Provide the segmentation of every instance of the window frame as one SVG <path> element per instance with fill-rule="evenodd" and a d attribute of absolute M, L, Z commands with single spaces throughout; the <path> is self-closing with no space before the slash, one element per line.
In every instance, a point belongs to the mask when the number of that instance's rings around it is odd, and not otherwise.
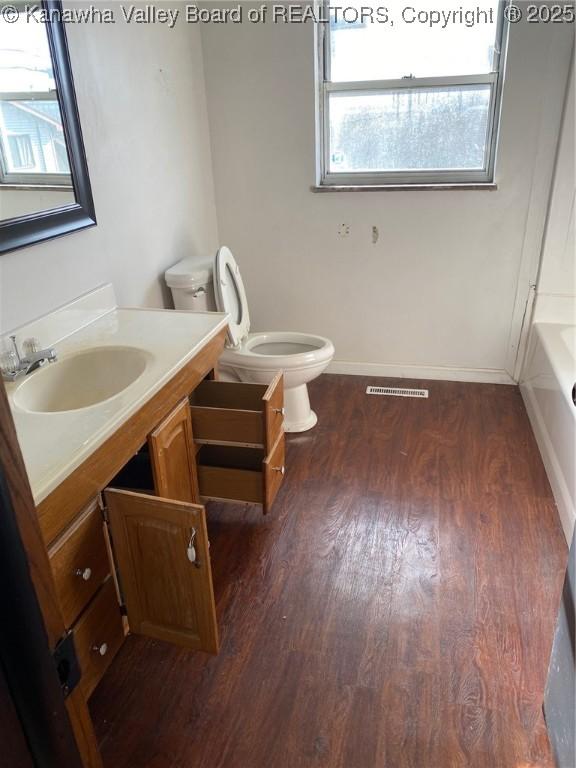
<path fill-rule="evenodd" d="M 434 77 L 406 77 L 398 79 L 331 82 L 330 29 L 330 22 L 316 23 L 317 69 L 316 81 L 317 103 L 317 128 L 316 141 L 317 163 L 317 188 L 358 188 L 432 186 L 437 187 L 459 185 L 493 185 L 495 177 L 501 106 L 508 33 L 508 26 L 504 22 L 504 9 L 509 0 L 500 0 L 495 40 L 495 57 L 494 70 L 488 73 Z M 407 171 L 341 172 L 330 172 L 330 94 L 336 93 L 363 94 L 374 94 L 393 93 L 408 89 L 414 90 L 468 85 L 490 85 L 490 98 L 486 137 L 485 163 L 483 169 L 438 169 Z M 330 0 L 317 0 L 322 19 L 330 19 Z"/>
<path fill-rule="evenodd" d="M 0 184 L 4 185 L 29 187 L 31 186 L 56 187 L 64 189 L 72 188 L 72 179 L 70 173 L 61 173 L 13 171 L 8 170 L 9 166 L 5 152 L 10 149 L 5 144 L 5 140 L 12 134 L 6 129 L 0 116 Z M 0 102 L 15 102 L 22 101 L 26 102 L 39 101 L 59 101 L 56 90 L 42 92 L 38 91 L 22 92 L 0 92 Z"/>

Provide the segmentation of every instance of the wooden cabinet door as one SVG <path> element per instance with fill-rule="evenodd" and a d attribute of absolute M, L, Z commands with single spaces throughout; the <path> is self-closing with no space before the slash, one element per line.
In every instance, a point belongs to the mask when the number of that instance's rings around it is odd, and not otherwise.
<path fill-rule="evenodd" d="M 172 412 L 148 438 L 156 494 L 164 498 L 197 503 L 199 498 L 194 445 L 190 412 L 188 400 L 184 400 Z"/>
<path fill-rule="evenodd" d="M 126 491 L 108 489 L 104 493 L 112 535 L 116 561 L 131 631 L 191 649 L 218 653 L 218 639 L 214 599 L 204 507 Z M 191 562 L 189 548 L 192 537 L 196 560 Z"/>

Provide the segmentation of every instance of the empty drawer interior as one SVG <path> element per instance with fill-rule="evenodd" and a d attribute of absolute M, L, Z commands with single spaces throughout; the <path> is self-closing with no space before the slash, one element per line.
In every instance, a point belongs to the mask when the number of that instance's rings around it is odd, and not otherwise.
<path fill-rule="evenodd" d="M 264 459 L 264 450 L 255 448 L 244 448 L 232 446 L 212 445 L 203 445 L 197 455 L 197 463 L 199 490 L 202 496 L 261 503 L 264 498 L 262 463 Z"/>
<path fill-rule="evenodd" d="M 265 385 L 212 381 L 204 381 L 193 391 L 190 400 L 194 437 L 198 443 L 222 443 L 246 445 L 263 446 L 265 438 L 264 413 L 264 396 L 269 388 Z"/>

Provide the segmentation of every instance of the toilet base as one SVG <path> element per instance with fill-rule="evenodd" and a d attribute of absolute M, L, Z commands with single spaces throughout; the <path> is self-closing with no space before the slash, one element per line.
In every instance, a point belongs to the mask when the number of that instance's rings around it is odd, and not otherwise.
<path fill-rule="evenodd" d="M 307 431 L 311 429 L 316 425 L 318 420 L 317 416 L 315 412 L 311 410 L 309 418 L 305 421 L 301 422 L 284 422 L 284 431 L 287 433 L 296 433 L 303 432 Z"/>
<path fill-rule="evenodd" d="M 312 429 L 316 425 L 318 420 L 316 414 L 311 408 L 308 394 L 307 385 L 303 384 L 292 388 L 285 388 L 284 395 L 284 405 L 285 411 L 284 430 L 291 433 L 302 432 Z"/>
<path fill-rule="evenodd" d="M 303 384 L 292 387 L 284 386 L 284 408 L 285 412 L 284 425 L 284 431 L 288 433 L 295 433 L 308 431 L 316 425 L 318 420 L 316 413 L 311 409 L 308 392 L 307 385 Z M 244 370 L 234 368 L 225 364 L 220 364 L 218 371 L 220 381 L 254 381 L 253 377 Z M 269 383 L 272 379 L 276 372 L 270 372 L 265 378 Z"/>

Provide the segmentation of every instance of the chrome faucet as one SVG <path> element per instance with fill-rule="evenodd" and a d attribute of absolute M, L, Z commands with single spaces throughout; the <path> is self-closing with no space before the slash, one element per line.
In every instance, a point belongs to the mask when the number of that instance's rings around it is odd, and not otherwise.
<path fill-rule="evenodd" d="M 23 344 L 23 355 L 19 351 L 15 334 L 10 337 L 12 345 L 12 349 L 3 355 L 1 363 L 2 378 L 6 381 L 12 382 L 19 378 L 27 375 L 31 373 L 47 363 L 54 363 L 57 359 L 57 354 L 54 348 L 38 349 L 39 345 L 36 339 L 26 339 Z"/>

